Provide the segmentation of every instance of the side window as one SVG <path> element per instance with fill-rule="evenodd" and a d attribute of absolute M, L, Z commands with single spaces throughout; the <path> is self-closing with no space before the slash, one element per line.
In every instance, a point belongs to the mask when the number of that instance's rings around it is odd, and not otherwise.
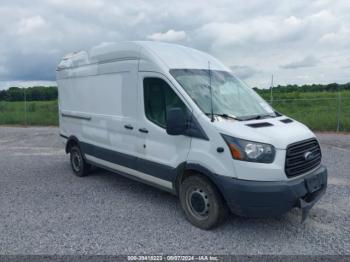
<path fill-rule="evenodd" d="M 164 128 L 166 127 L 166 112 L 168 108 L 175 107 L 181 107 L 184 111 L 188 111 L 186 106 L 177 95 L 165 81 L 161 79 L 157 78 L 145 78 L 143 83 L 144 85 L 144 97 L 145 113 L 147 118 L 154 123 Z"/>

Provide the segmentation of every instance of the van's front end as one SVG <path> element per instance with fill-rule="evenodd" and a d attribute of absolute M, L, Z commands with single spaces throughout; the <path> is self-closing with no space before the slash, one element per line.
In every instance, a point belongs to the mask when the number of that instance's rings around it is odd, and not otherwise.
<path fill-rule="evenodd" d="M 236 178 L 228 179 L 221 177 L 217 181 L 232 211 L 243 216 L 260 217 L 280 215 L 295 207 L 301 207 L 303 212 L 302 219 L 305 219 L 309 210 L 320 198 L 325 192 L 327 185 L 327 170 L 321 163 L 321 150 L 318 142 L 314 135 L 303 125 L 289 118 L 282 116 L 275 117 L 258 121 L 243 121 L 231 125 L 224 122 L 218 125 L 218 129 L 226 143 L 232 157 Z M 253 134 L 250 129 L 254 129 L 257 134 Z"/>
<path fill-rule="evenodd" d="M 277 216 L 287 212 L 294 207 L 299 207 L 303 210 L 301 219 L 305 219 L 310 209 L 320 198 L 325 192 L 327 185 L 327 170 L 321 163 L 321 148 L 314 134 L 304 125 L 277 112 L 248 86 L 227 71 L 206 69 L 173 69 L 169 72 L 196 105 L 200 112 L 195 116 L 209 137 L 208 141 L 193 140 L 189 156 L 189 162 L 201 167 L 204 173 L 209 176 L 221 193 L 227 205 L 233 213 L 244 216 L 255 217 Z"/>

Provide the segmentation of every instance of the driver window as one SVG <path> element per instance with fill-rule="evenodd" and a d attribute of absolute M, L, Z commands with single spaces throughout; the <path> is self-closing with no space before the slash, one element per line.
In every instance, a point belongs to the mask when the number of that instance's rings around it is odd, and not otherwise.
<path fill-rule="evenodd" d="M 166 109 L 173 107 L 177 107 L 181 108 L 185 111 L 188 111 L 186 106 L 177 95 L 165 81 L 159 78 L 145 78 L 143 83 L 144 85 L 144 98 L 145 114 L 148 119 L 152 122 L 164 128 L 166 127 Z"/>

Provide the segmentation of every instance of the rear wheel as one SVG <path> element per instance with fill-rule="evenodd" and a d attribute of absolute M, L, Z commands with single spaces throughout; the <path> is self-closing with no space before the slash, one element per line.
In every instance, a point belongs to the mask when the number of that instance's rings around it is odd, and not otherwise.
<path fill-rule="evenodd" d="M 81 177 L 86 176 L 89 172 L 91 168 L 91 165 L 87 163 L 86 162 L 83 157 L 82 153 L 79 147 L 75 145 L 71 147 L 70 152 L 70 158 L 71 166 L 73 171 L 76 176 Z"/>
<path fill-rule="evenodd" d="M 180 199 L 181 205 L 185 213 L 187 219 L 194 225 L 202 229 L 210 229 L 218 225 L 223 222 L 227 215 L 227 208 L 220 194 L 214 185 L 206 177 L 194 175 L 187 178 L 182 182 L 180 189 Z"/>

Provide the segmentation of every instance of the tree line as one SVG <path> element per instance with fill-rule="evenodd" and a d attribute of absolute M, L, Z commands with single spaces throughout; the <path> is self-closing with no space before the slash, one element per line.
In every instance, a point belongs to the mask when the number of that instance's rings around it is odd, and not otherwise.
<path fill-rule="evenodd" d="M 299 85 L 292 85 L 292 84 L 281 86 L 283 85 L 280 85 L 273 87 L 273 92 L 287 93 L 298 92 L 320 92 L 324 91 L 331 92 L 336 92 L 342 90 L 350 90 L 350 81 L 349 83 L 343 84 L 332 83 L 328 84 L 319 84 Z M 260 89 L 254 86 L 254 90 L 258 91 L 260 93 L 270 92 L 270 89 Z"/>
<path fill-rule="evenodd" d="M 56 86 L 45 87 L 43 86 L 35 86 L 33 87 L 24 88 L 14 87 L 10 87 L 9 89 L 0 91 L 0 101 L 24 101 L 25 96 L 27 101 L 41 101 L 56 100 L 58 97 L 58 91 Z"/>
<path fill-rule="evenodd" d="M 8 88 L 10 89 L 0 91 L 0 101 L 23 101 L 26 96 L 26 101 L 42 101 L 57 100 L 58 96 L 58 91 L 56 86 L 45 87 L 43 86 L 35 86 L 33 87 L 26 88 L 12 87 Z M 350 90 L 350 83 L 342 84 L 333 83 L 324 85 L 322 84 L 300 85 L 287 85 L 283 86 L 279 85 L 273 88 L 274 92 L 286 93 L 299 92 L 320 92 L 324 91 L 331 92 L 335 92 L 341 90 Z M 260 89 L 255 87 L 253 88 L 261 94 L 269 92 L 269 89 Z"/>

